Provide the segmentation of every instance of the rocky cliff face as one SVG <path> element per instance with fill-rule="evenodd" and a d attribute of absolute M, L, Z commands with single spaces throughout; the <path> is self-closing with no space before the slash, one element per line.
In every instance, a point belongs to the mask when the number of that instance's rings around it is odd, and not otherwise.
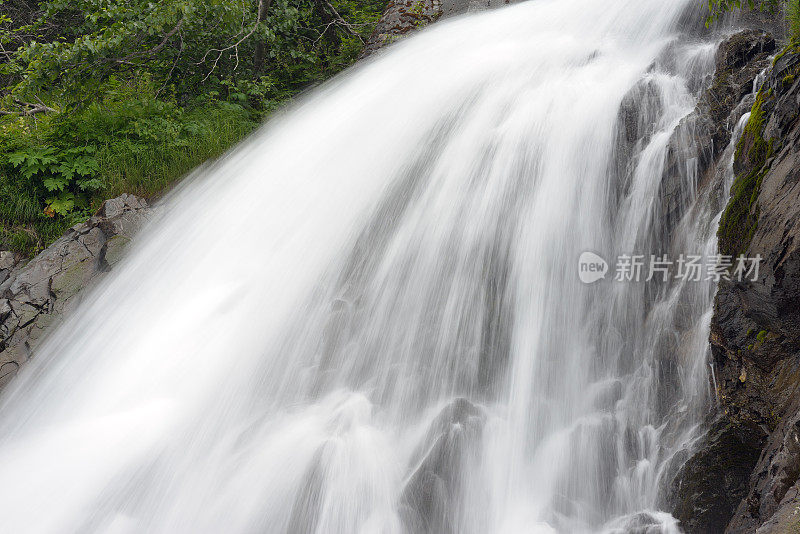
<path fill-rule="evenodd" d="M 776 60 L 753 104 L 751 117 L 738 144 L 734 168 L 736 175 L 729 203 L 720 221 L 720 254 L 763 258 L 756 281 L 723 281 L 719 285 L 711 328 L 711 340 L 716 390 L 720 411 L 700 446 L 675 481 L 675 515 L 682 520 L 682 525 L 689 533 L 777 533 L 800 532 L 800 328 L 800 120 L 800 54 L 791 51 Z"/>
<path fill-rule="evenodd" d="M 757 281 L 744 283 L 724 282 L 719 287 L 712 324 L 711 341 L 718 381 L 718 393 L 728 421 L 735 426 L 752 428 L 763 436 L 764 446 L 747 484 L 747 496 L 738 506 L 726 532 L 800 532 L 800 483 L 800 326 L 800 138 L 800 62 L 800 55 L 790 52 L 776 61 L 760 93 L 744 136 L 739 145 L 735 167 L 737 176 L 732 199 L 725 213 L 720 230 L 720 249 L 723 254 L 742 253 L 750 257 L 761 256 L 763 260 Z"/>
<path fill-rule="evenodd" d="M 707 417 L 709 429 L 701 444 L 676 476 L 670 491 L 669 501 L 674 514 L 681 522 L 681 527 L 691 533 L 721 533 L 746 493 L 746 482 L 758 458 L 764 435 L 756 428 L 734 426 L 714 412 Z M 770 64 L 770 55 L 776 51 L 776 41 L 764 31 L 746 30 L 732 35 L 720 44 L 715 57 L 715 75 L 702 95 L 694 112 L 682 121 L 673 136 L 688 136 L 695 141 L 690 144 L 697 158 L 700 188 L 719 188 L 717 170 L 725 148 L 729 145 L 734 127 L 753 104 L 755 97 L 752 93 L 758 77 Z M 662 208 L 661 226 L 666 238 L 687 208 L 683 195 L 681 171 L 674 162 L 685 160 L 674 156 L 676 148 L 671 148 L 660 193 Z M 713 196 L 727 194 L 720 190 Z M 675 147 L 687 144 L 673 143 Z"/>
<path fill-rule="evenodd" d="M 74 227 L 48 248 L 24 265 L 9 252 L 0 253 L 0 322 L 0 389 L 9 382 L 32 356 L 44 333 L 80 301 L 83 289 L 92 285 L 117 263 L 126 244 L 148 218 L 151 210 L 144 199 L 127 194 L 105 202 L 96 215 L 84 223 Z"/>

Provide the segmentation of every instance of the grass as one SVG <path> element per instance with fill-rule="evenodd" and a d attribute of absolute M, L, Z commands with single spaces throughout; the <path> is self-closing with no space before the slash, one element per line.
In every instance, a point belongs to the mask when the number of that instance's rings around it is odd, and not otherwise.
<path fill-rule="evenodd" d="M 146 86 L 119 89 L 110 93 L 105 99 L 79 110 L 67 110 L 37 118 L 9 117 L 0 122 L 0 248 L 13 250 L 29 256 L 38 252 L 58 238 L 69 227 L 88 218 L 104 200 L 126 192 L 152 198 L 159 195 L 195 167 L 207 160 L 218 157 L 260 125 L 262 115 L 245 105 L 212 99 L 197 100 L 182 106 L 173 101 L 157 98 Z M 68 182 L 67 189 L 53 191 L 48 179 L 61 178 L 58 155 L 67 154 L 76 147 L 91 147 L 91 175 L 92 183 L 97 185 L 91 190 L 81 190 L 79 181 Z M 40 170 L 24 173 L 14 164 L 13 155 L 22 153 L 53 154 L 56 160 Z M 68 210 L 54 214 L 51 208 L 56 195 L 69 194 L 75 200 Z"/>
<path fill-rule="evenodd" d="M 105 185 L 101 196 L 112 198 L 126 192 L 146 197 L 152 197 L 161 193 L 178 179 L 208 159 L 217 158 L 255 129 L 260 123 L 240 108 L 231 110 L 214 106 L 198 108 L 187 113 L 185 119 L 197 127 L 197 132 L 186 138 L 187 143 L 142 143 L 126 139 L 118 143 L 110 143 L 101 148 L 98 155 Z"/>

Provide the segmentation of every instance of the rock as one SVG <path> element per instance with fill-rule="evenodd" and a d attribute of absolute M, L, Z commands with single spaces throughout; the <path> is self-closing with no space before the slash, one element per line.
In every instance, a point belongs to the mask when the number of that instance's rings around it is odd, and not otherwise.
<path fill-rule="evenodd" d="M 673 518 L 659 517 L 663 514 L 655 514 L 648 512 L 639 512 L 630 515 L 617 518 L 604 526 L 602 532 L 606 533 L 643 534 L 669 534 L 675 532 L 675 526 L 677 522 Z"/>
<path fill-rule="evenodd" d="M 455 518 L 459 505 L 463 477 L 468 475 L 470 465 L 476 465 L 485 418 L 483 411 L 465 399 L 461 398 L 455 400 L 441 411 L 431 425 L 421 447 L 412 458 L 413 472 L 401 496 L 402 519 L 407 531 L 425 534 L 454 534 L 460 530 Z"/>
<path fill-rule="evenodd" d="M 786 42 L 788 30 L 787 15 L 785 11 L 785 7 L 780 7 L 777 12 L 773 12 L 768 9 L 761 10 L 757 9 L 752 10 L 748 9 L 737 10 L 729 15 L 730 22 L 739 27 L 744 27 L 764 31 L 769 33 L 774 36 L 782 42 Z M 708 9 L 703 5 L 706 15 Z"/>
<path fill-rule="evenodd" d="M 744 96 L 754 92 L 754 82 L 759 74 L 770 65 L 769 57 L 776 51 L 776 40 L 768 34 L 757 30 L 745 30 L 731 36 L 721 43 L 716 54 L 715 61 L 716 71 L 711 85 L 701 98 L 694 113 L 698 118 L 696 131 L 700 134 L 701 155 L 705 155 L 705 168 L 701 168 L 701 174 L 709 164 L 716 159 L 730 142 L 732 130 L 741 115 L 733 117 L 730 116 Z"/>
<path fill-rule="evenodd" d="M 93 284 L 119 260 L 124 246 L 149 217 L 150 209 L 145 200 L 132 195 L 124 194 L 103 204 L 97 214 L 86 222 L 72 227 L 58 240 L 22 267 L 21 258 L 9 252 L 0 252 L 0 359 L 0 389 L 13 379 L 19 368 L 32 357 L 39 342 L 50 326 L 59 322 L 62 313 L 76 304 L 82 291 Z"/>
<path fill-rule="evenodd" d="M 757 462 L 767 435 L 757 427 L 753 428 L 731 424 L 723 417 L 713 422 L 693 456 L 683 465 L 673 481 L 669 499 L 675 516 L 680 522 L 680 527 L 688 534 L 715 534 L 723 532 L 742 499 L 747 493 L 750 474 Z"/>
<path fill-rule="evenodd" d="M 409 34 L 441 19 L 473 11 L 496 7 L 511 3 L 516 0 L 390 0 L 373 33 L 368 40 L 361 57 L 366 57 L 374 53 L 381 48 L 396 41 Z"/>
<path fill-rule="evenodd" d="M 791 490 L 790 495 L 772 517 L 772 518 L 757 529 L 756 534 L 783 534 L 800 532 L 800 498 L 797 497 L 800 490 L 796 484 Z"/>
<path fill-rule="evenodd" d="M 734 518 L 728 526 L 727 532 L 759 531 L 770 532 L 787 532 L 791 531 L 777 529 L 778 525 L 786 524 L 787 518 L 792 519 L 796 524 L 800 524 L 800 519 L 792 513 L 800 504 L 798 497 L 798 478 L 800 474 L 800 411 L 795 409 L 795 414 L 787 420 L 782 422 L 772 434 L 750 479 L 750 491 L 746 499 L 741 501 Z"/>
<path fill-rule="evenodd" d="M 763 258 L 756 280 L 721 281 L 716 295 L 710 335 L 717 392 L 721 407 L 721 418 L 684 469 L 735 483 L 730 495 L 737 497 L 744 492 L 723 532 L 732 533 L 748 532 L 771 533 L 800 531 L 798 517 L 800 477 L 800 270 L 800 83 L 800 58 L 791 53 L 778 60 L 766 78 L 758 107 L 739 145 L 735 165 L 737 176 L 733 191 L 745 192 L 732 198 L 720 228 L 720 253 Z M 687 532 L 720 532 L 732 501 L 688 472 L 683 493 L 678 493 L 676 513 L 690 525 L 699 525 L 697 531 L 687 527 Z M 746 461 L 727 467 L 731 455 L 720 444 L 736 449 L 746 445 L 741 457 L 755 461 L 744 485 L 741 480 Z M 739 44 L 721 56 L 735 65 L 758 51 L 750 44 Z M 711 513 L 712 505 L 725 513 Z"/>
<path fill-rule="evenodd" d="M 710 85 L 702 94 L 693 113 L 683 119 L 671 138 L 663 177 L 659 192 L 661 211 L 660 223 L 664 242 L 668 242 L 670 235 L 690 204 L 683 184 L 689 182 L 686 162 L 697 159 L 696 171 L 699 185 L 708 182 L 707 173 L 714 169 L 722 153 L 730 142 L 733 128 L 748 108 L 738 106 L 744 97 L 752 92 L 755 79 L 769 64 L 769 57 L 776 49 L 775 39 L 762 31 L 746 30 L 730 36 L 720 44 L 715 57 L 715 73 Z"/>
<path fill-rule="evenodd" d="M 6 281 L 11 276 L 14 271 L 24 263 L 21 255 L 17 253 L 9 251 L 0 251 L 0 284 Z"/>

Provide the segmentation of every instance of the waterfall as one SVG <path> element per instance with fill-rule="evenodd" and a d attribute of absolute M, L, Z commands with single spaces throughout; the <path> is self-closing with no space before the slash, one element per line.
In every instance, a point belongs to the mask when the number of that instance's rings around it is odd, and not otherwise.
<path fill-rule="evenodd" d="M 691 38 L 677 26 L 691 0 L 534 0 L 491 12 L 442 22 L 311 93 L 229 154 L 198 171 L 166 199 L 121 264 L 47 341 L 4 395 L 0 418 L 0 513 L 6 533 L 342 533 L 679 532 L 665 505 L 666 491 L 713 398 L 706 350 L 714 281 L 614 281 L 613 260 L 623 255 L 697 254 L 715 250 L 714 217 L 723 202 L 722 186 L 701 187 L 689 116 L 714 67 L 715 43 Z M 578 277 L 578 258 L 589 251 L 612 263 L 605 280 L 585 285 Z M 665 210 L 665 182 L 675 209 Z"/>

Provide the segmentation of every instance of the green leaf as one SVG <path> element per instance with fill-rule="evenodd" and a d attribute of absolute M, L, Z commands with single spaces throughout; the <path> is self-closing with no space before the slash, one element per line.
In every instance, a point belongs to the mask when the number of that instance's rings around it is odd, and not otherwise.
<path fill-rule="evenodd" d="M 45 188 L 49 191 L 63 191 L 68 184 L 68 180 L 63 178 L 54 177 L 43 180 L 43 184 Z"/>
<path fill-rule="evenodd" d="M 19 167 L 28 157 L 27 153 L 23 152 L 15 152 L 8 155 L 8 159 L 11 164 L 15 167 Z"/>
<path fill-rule="evenodd" d="M 72 211 L 75 206 L 75 196 L 71 193 L 63 193 L 57 197 L 52 197 L 47 200 L 50 208 L 57 214 L 64 216 L 68 215 Z"/>
<path fill-rule="evenodd" d="M 92 178 L 94 179 L 83 180 L 78 183 L 78 187 L 83 191 L 88 190 L 97 190 L 101 189 L 102 185 L 102 181 L 96 178 Z"/>

